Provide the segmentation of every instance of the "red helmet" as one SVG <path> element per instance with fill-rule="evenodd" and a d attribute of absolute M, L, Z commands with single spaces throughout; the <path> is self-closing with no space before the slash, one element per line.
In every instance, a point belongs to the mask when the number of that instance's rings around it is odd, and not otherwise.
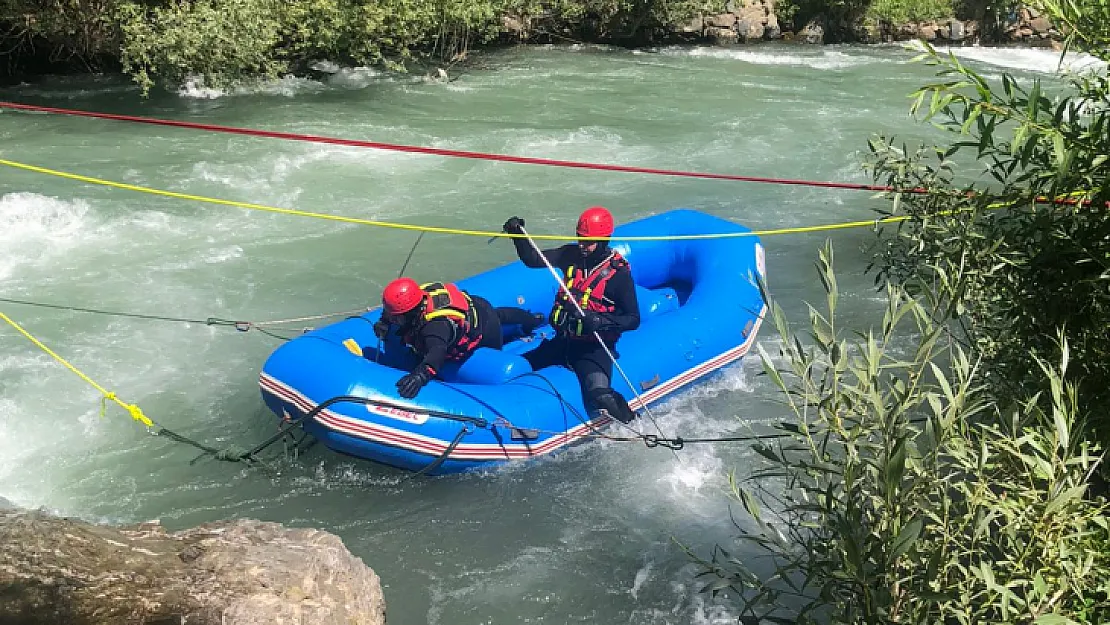
<path fill-rule="evenodd" d="M 385 313 L 391 315 L 401 315 L 414 309 L 422 302 L 426 294 L 412 278 L 399 278 L 388 284 L 383 291 L 382 300 Z"/>
<path fill-rule="evenodd" d="M 599 206 L 595 206 L 587 209 L 580 215 L 577 225 L 576 233 L 578 236 L 593 237 L 610 237 L 614 230 L 614 220 L 612 215 L 606 208 Z"/>

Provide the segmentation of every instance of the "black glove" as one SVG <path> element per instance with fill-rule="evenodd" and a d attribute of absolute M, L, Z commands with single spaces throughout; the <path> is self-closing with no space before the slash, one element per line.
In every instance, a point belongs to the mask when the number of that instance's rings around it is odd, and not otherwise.
<path fill-rule="evenodd" d="M 432 378 L 434 374 L 427 365 L 421 364 L 416 370 L 400 379 L 396 384 L 400 396 L 404 398 L 409 399 L 416 397 L 422 387 L 428 383 Z"/>
<path fill-rule="evenodd" d="M 390 324 L 383 319 L 379 319 L 374 325 L 373 328 L 374 334 L 380 339 L 384 340 L 388 333 L 390 328 Z"/>
<path fill-rule="evenodd" d="M 594 312 L 586 311 L 582 317 L 581 321 L 583 334 L 590 334 L 599 330 L 606 324 L 606 320 L 601 314 Z"/>
<path fill-rule="evenodd" d="M 523 228 L 525 225 L 525 220 L 514 215 L 503 224 L 503 231 L 510 234 L 523 234 Z"/>

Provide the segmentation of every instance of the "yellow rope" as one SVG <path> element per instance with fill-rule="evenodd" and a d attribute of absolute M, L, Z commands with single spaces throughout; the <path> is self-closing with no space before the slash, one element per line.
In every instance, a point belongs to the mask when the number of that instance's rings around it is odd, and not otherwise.
<path fill-rule="evenodd" d="M 349 223 L 413 231 L 484 237 L 520 238 L 524 236 L 499 232 L 404 224 L 312 212 L 168 191 L 75 174 L 8 160 L 0 159 L 0 165 L 87 183 L 161 196 L 248 209 Z M 753 236 L 766 236 L 815 232 L 873 226 L 878 224 L 905 221 L 909 216 L 899 216 L 880 219 L 746 232 L 716 233 L 705 234 L 611 237 L 616 240 L 627 241 L 693 240 L 735 238 Z M 531 234 L 531 239 L 564 241 L 581 240 L 602 240 L 606 237 L 589 237 Z"/>
<path fill-rule="evenodd" d="M 118 398 L 113 392 L 109 391 L 90 378 L 33 336 L 20 325 L 1 311 L 0 317 L 25 337 L 42 350 L 97 390 L 102 394 L 100 415 L 104 417 L 107 401 L 114 402 L 127 411 L 133 419 L 142 423 L 149 428 L 154 426 L 153 421 L 144 415 L 142 411 L 138 406 L 124 402 Z"/>
<path fill-rule="evenodd" d="M 166 197 L 275 213 L 401 230 L 493 238 L 522 238 L 522 235 L 499 232 L 406 224 L 334 215 L 203 196 L 169 191 L 70 173 L 4 159 L 0 159 L 0 165 L 87 183 Z M 909 215 L 820 225 L 739 232 L 684 235 L 631 236 L 615 237 L 589 237 L 531 234 L 533 240 L 571 241 L 576 240 L 662 241 L 679 240 L 703 240 L 808 233 L 874 226 L 905 221 L 911 219 Z M 988 210 L 1011 206 L 1017 202 L 994 202 L 987 206 Z M 1057 200 L 1087 195 L 1083 190 L 1058 196 Z M 947 216 L 970 209 L 959 209 L 950 211 L 938 211 L 936 215 Z"/>

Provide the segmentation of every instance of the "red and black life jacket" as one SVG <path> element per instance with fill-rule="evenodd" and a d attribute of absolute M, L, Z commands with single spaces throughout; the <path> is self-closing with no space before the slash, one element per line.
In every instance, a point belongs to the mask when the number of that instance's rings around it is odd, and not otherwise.
<path fill-rule="evenodd" d="M 433 282 L 420 285 L 427 294 L 424 303 L 424 309 L 419 323 L 404 338 L 405 342 L 422 350 L 423 346 L 415 346 L 421 327 L 428 322 L 441 318 L 449 319 L 455 330 L 453 342 L 449 347 L 446 358 L 453 361 L 462 361 L 478 347 L 483 338 L 476 308 L 468 295 L 453 284 Z"/>
<path fill-rule="evenodd" d="M 571 265 L 566 270 L 565 285 L 583 311 L 608 314 L 616 311 L 615 301 L 606 296 L 606 289 L 609 281 L 619 270 L 628 268 L 628 263 L 617 251 L 612 251 L 607 258 L 592 268 L 588 269 Z M 566 291 L 559 289 L 549 319 L 552 327 L 572 338 L 593 339 L 592 334 L 583 334 L 580 320 L 573 305 L 568 299 Z M 615 341 L 621 333 L 615 331 L 604 331 L 598 333 L 604 341 Z"/>

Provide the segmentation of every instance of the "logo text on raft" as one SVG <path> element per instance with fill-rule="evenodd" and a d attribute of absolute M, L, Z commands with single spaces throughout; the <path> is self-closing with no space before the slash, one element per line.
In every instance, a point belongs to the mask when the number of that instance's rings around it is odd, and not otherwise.
<path fill-rule="evenodd" d="M 427 421 L 428 415 L 396 408 L 367 403 L 366 407 L 369 412 L 417 424 L 422 424 Z"/>

